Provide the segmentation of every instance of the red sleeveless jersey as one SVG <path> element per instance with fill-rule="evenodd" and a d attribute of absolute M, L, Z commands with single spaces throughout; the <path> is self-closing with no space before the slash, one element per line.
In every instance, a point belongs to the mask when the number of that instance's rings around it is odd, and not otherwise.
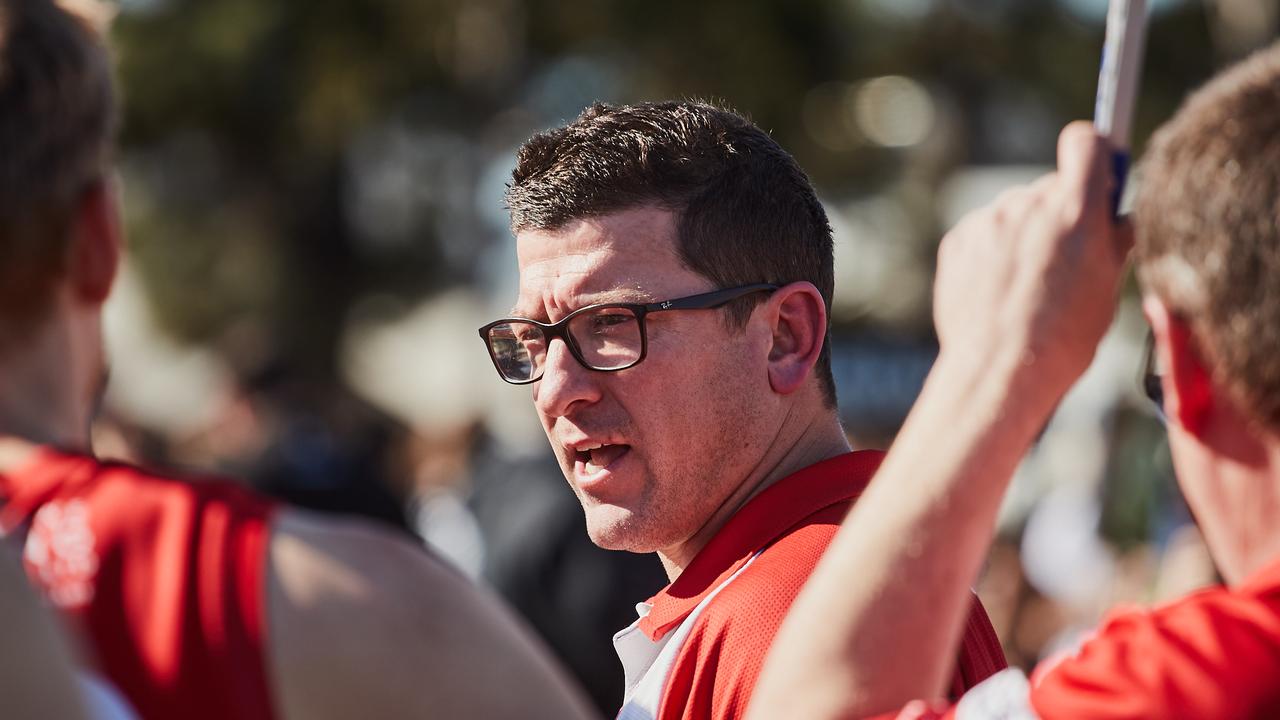
<path fill-rule="evenodd" d="M 22 538 L 24 562 L 33 582 L 66 618 L 106 675 L 144 718 L 267 720 L 273 716 L 264 648 L 265 638 L 266 556 L 273 502 L 228 482 L 179 481 L 129 466 L 43 448 L 26 464 L 0 476 L 0 520 L 5 534 Z"/>

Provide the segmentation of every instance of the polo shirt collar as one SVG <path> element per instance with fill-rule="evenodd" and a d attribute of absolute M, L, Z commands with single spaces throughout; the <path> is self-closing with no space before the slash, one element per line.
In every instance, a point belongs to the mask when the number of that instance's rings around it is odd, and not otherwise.
<path fill-rule="evenodd" d="M 748 562 L 755 555 L 813 514 L 828 507 L 855 499 L 868 484 L 885 453 L 878 451 L 861 451 L 840 455 L 801 469 L 766 488 L 734 514 L 674 581 L 648 601 L 649 611 L 639 621 L 639 627 L 650 639 L 656 641 L 685 619 L 703 599 Z"/>

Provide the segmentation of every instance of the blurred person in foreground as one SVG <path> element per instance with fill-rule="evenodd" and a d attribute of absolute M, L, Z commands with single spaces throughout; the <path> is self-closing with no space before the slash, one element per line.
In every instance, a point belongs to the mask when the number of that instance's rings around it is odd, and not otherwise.
<path fill-rule="evenodd" d="M 507 197 L 516 236 L 520 282 L 513 315 L 480 329 L 495 366 L 505 381 L 532 385 L 532 399 L 563 473 L 584 509 L 589 535 L 602 548 L 658 554 L 671 583 L 637 609 L 640 618 L 613 638 L 626 675 L 622 718 L 735 718 L 744 713 L 767 649 L 793 598 L 881 459 L 880 452 L 851 452 L 838 420 L 828 338 L 834 275 L 829 222 L 804 172 L 767 134 L 733 112 L 695 101 L 622 106 L 594 105 L 565 127 L 536 135 L 521 147 Z M 955 695 L 1005 666 L 999 646 L 981 604 L 971 594 L 966 600 L 965 644 L 945 662 Z"/>
<path fill-rule="evenodd" d="M 897 717 L 1138 718 L 1280 718 L 1280 48 L 1278 44 L 1229 70 L 1192 96 L 1149 144 L 1135 214 L 1136 264 L 1162 376 L 1151 390 L 1162 399 L 1176 475 L 1227 586 L 1206 589 L 1152 610 L 1116 610 L 1073 655 L 1038 668 L 1030 681 L 1010 670 L 973 689 L 954 709 L 913 702 Z M 934 313 L 941 344 L 939 359 L 897 443 L 789 616 L 768 661 L 752 717 L 846 718 L 884 712 L 913 698 L 939 698 L 968 603 L 967 593 L 990 542 L 996 512 L 1013 471 L 1065 392 L 1087 367 L 1112 315 L 1132 236 L 1129 226 L 1111 221 L 1108 149 L 1087 124 L 1076 124 L 1062 132 L 1057 172 L 967 217 L 941 242 Z"/>
<path fill-rule="evenodd" d="M 0 547 L 0 632 L 5 640 L 0 645 L 0 694 L 3 698 L 4 718 L 58 718 L 67 720 L 121 718 L 130 718 L 129 711 L 115 693 L 91 674 L 74 668 L 70 649 L 67 642 L 29 587 L 17 557 L 11 548 Z"/>
<path fill-rule="evenodd" d="M 113 180 L 109 168 L 115 111 L 109 58 L 98 30 L 74 7 L 45 0 L 0 0 L 0 500 L 6 541 L 22 545 L 29 575 L 85 641 L 87 661 L 118 687 L 141 715 L 148 718 L 507 717 L 584 718 L 583 703 L 525 631 L 494 601 L 408 539 L 362 521 L 322 518 L 276 505 L 229 482 L 184 482 L 131 466 L 95 460 L 87 433 L 106 376 L 100 313 L 118 269 L 121 241 Z"/>

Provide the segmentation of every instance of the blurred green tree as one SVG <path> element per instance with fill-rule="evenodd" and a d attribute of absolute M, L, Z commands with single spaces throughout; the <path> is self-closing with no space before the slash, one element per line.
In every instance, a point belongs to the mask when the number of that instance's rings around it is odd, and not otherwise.
<path fill-rule="evenodd" d="M 913 167 L 932 188 L 958 163 L 1050 162 L 1056 125 L 1091 112 L 1102 29 L 1052 4 L 964 0 L 618 1 L 504 0 L 127 0 L 114 31 L 126 101 L 122 141 L 132 253 L 165 328 L 183 340 L 220 343 L 229 335 L 271 344 L 267 354 L 316 379 L 334 379 L 336 344 L 346 312 L 371 291 L 411 299 L 474 280 L 477 255 L 494 243 L 496 198 L 478 194 L 488 172 L 508 166 L 514 145 L 528 132 L 562 121 L 593 99 L 621 101 L 688 96 L 716 99 L 748 113 L 797 156 L 827 197 L 844 198 L 883 191 Z M 928 89 L 951 128 L 945 144 L 924 162 L 914 150 L 878 146 L 849 128 L 847 95 L 827 92 L 884 74 L 911 76 Z M 1210 74 L 1214 57 L 1201 6 L 1183 2 L 1159 17 L 1152 32 L 1138 129 L 1142 137 L 1169 112 L 1188 87 Z M 253 365 L 258 355 L 230 341 L 225 348 L 241 364 Z M 925 218 L 923 234 L 937 238 L 937 219 Z"/>

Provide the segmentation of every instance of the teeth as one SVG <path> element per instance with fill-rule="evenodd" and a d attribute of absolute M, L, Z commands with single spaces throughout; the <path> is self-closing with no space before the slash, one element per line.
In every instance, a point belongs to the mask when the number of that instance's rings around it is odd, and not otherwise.
<path fill-rule="evenodd" d="M 577 448 L 577 452 L 589 452 L 600 448 L 605 445 L 598 443 L 596 444 L 586 445 L 582 445 Z"/>

